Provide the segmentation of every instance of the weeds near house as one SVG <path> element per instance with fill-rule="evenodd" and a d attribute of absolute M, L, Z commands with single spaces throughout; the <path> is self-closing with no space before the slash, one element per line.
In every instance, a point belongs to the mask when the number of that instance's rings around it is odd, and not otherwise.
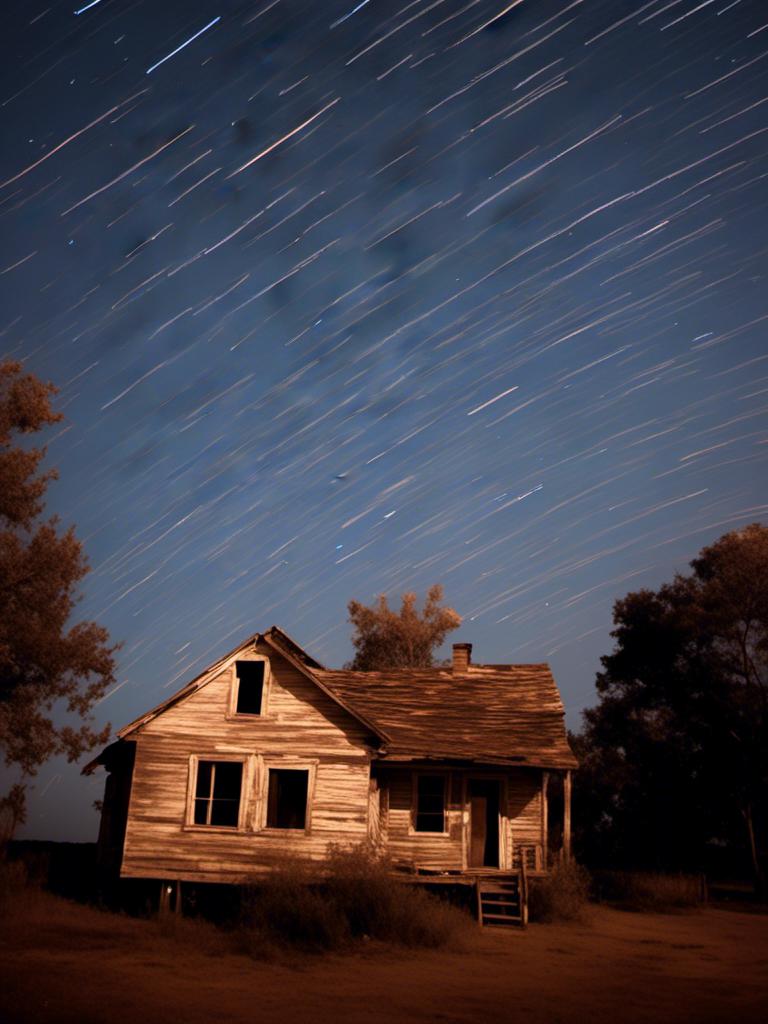
<path fill-rule="evenodd" d="M 325 896 L 314 883 L 307 864 L 289 861 L 278 867 L 262 884 L 248 888 L 243 897 L 241 937 L 245 951 L 253 955 L 274 946 L 288 946 L 311 952 L 337 949 L 346 945 L 351 937 L 347 922 L 334 903 Z"/>
<path fill-rule="evenodd" d="M 259 886 L 251 888 L 245 896 L 241 932 L 246 949 L 257 954 L 280 946 L 315 952 L 339 950 L 368 939 L 411 947 L 434 948 L 457 945 L 471 926 L 468 916 L 438 898 L 392 878 L 388 862 L 364 844 L 351 849 L 334 849 L 325 864 L 321 881 L 317 881 L 317 867 L 299 863 L 290 863 L 278 869 Z"/>
<path fill-rule="evenodd" d="M 262 883 L 244 890 L 239 922 L 221 928 L 205 918 L 167 914 L 148 922 L 102 911 L 104 925 L 98 924 L 98 943 L 109 945 L 109 922 L 120 920 L 123 928 L 143 930 L 149 946 L 160 952 L 169 944 L 213 956 L 242 953 L 258 960 L 280 960 L 287 952 L 321 953 L 353 949 L 366 940 L 414 948 L 461 947 L 463 937 L 471 934 L 473 922 L 469 916 L 435 896 L 391 877 L 389 864 L 366 845 L 350 849 L 334 849 L 325 863 L 287 862 L 265 877 Z M 68 904 L 43 891 L 22 861 L 0 860 L 0 917 L 5 928 L 12 928 L 16 934 L 54 929 L 60 916 L 71 912 Z"/>
<path fill-rule="evenodd" d="M 582 921 L 586 920 L 590 889 L 590 877 L 585 868 L 573 861 L 556 863 L 545 878 L 532 879 L 529 884 L 529 920 L 548 923 L 567 921 Z"/>

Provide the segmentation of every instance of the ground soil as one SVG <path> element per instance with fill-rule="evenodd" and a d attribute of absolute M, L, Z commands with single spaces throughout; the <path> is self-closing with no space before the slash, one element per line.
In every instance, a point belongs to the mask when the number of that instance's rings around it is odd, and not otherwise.
<path fill-rule="evenodd" d="M 278 962 L 263 962 L 225 950 L 208 926 L 184 926 L 182 936 L 164 935 L 156 923 L 109 914 L 39 893 L 0 921 L 0 1020 L 5 1024 L 102 1024 L 214 1024 L 219 1021 L 270 1024 L 397 1024 L 402 1021 L 453 1024 L 506 1021 L 555 1022 L 749 1022 L 768 1021 L 768 915 L 710 908 L 683 914 L 637 914 L 596 906 L 585 924 L 531 925 L 526 931 L 502 932 L 470 926 L 464 950 L 418 951 L 369 946 L 348 955 L 282 957 Z"/>

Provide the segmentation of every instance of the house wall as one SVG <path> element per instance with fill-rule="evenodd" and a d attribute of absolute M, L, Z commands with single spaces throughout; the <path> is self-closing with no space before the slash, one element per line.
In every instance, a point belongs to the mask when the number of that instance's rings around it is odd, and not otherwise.
<path fill-rule="evenodd" d="M 382 840 L 395 865 L 425 870 L 455 871 L 466 870 L 469 821 L 470 816 L 467 801 L 467 783 L 470 778 L 492 778 L 501 780 L 500 837 L 500 868 L 510 870 L 519 866 L 521 847 L 539 848 L 538 861 L 543 862 L 545 843 L 545 823 L 541 770 L 521 768 L 504 771 L 454 769 L 448 772 L 446 812 L 446 835 L 415 832 L 413 826 L 413 774 L 419 771 L 429 774 L 439 774 L 441 769 L 428 765 L 377 765 L 381 798 L 381 828 Z M 534 867 L 530 851 L 527 858 L 527 866 Z"/>
<path fill-rule="evenodd" d="M 291 855 L 322 860 L 332 842 L 351 843 L 365 840 L 368 831 L 370 739 L 362 726 L 287 661 L 265 646 L 251 651 L 269 656 L 271 669 L 266 715 L 227 718 L 235 663 L 188 698 L 164 711 L 135 732 L 136 753 L 121 876 L 140 877 L 239 883 L 248 881 Z M 207 829 L 187 824 L 190 763 L 191 754 L 206 759 L 244 756 L 242 829 Z M 263 829 L 267 763 L 285 767 L 310 767 L 310 815 L 306 832 Z M 249 654 L 240 653 L 237 660 L 247 660 Z"/>

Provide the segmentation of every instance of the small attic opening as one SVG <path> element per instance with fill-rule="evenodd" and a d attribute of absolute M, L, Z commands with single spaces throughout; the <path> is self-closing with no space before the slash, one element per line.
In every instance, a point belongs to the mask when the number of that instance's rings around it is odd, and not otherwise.
<path fill-rule="evenodd" d="M 262 659 L 255 661 L 236 661 L 237 690 L 236 714 L 262 715 L 265 673 L 265 663 Z"/>

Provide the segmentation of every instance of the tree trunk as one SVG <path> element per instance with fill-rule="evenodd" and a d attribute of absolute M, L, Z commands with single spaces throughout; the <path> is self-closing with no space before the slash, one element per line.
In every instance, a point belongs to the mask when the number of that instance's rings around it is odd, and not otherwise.
<path fill-rule="evenodd" d="M 751 861 L 752 865 L 754 888 L 757 899 L 762 903 L 766 898 L 766 879 L 760 863 L 755 836 L 752 808 L 751 803 L 747 803 L 742 811 L 747 831 Z"/>

